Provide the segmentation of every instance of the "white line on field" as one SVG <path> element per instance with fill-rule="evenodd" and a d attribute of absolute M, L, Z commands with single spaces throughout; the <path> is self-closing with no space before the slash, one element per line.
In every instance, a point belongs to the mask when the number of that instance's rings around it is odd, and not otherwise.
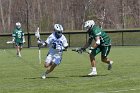
<path fill-rule="evenodd" d="M 131 91 L 140 90 L 140 88 L 136 88 L 138 89 L 128 89 L 120 90 L 112 91 L 100 92 L 95 92 L 98 93 L 117 93 L 122 92 Z"/>

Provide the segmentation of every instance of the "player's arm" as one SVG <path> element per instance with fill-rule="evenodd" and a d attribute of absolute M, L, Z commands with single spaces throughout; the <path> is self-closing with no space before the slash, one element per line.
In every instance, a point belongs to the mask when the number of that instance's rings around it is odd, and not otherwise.
<path fill-rule="evenodd" d="M 68 43 L 66 38 L 64 36 L 63 43 L 63 48 L 64 46 L 63 51 L 67 51 L 68 47 Z"/>
<path fill-rule="evenodd" d="M 25 43 L 25 38 L 24 33 L 22 33 L 23 37 L 22 36 L 23 40 L 23 43 Z"/>
<path fill-rule="evenodd" d="M 47 42 L 40 39 L 39 38 L 37 42 L 39 46 L 47 46 L 48 45 Z"/>
<path fill-rule="evenodd" d="M 67 51 L 68 47 L 68 43 L 65 43 L 63 51 Z"/>
<path fill-rule="evenodd" d="M 15 41 L 16 34 L 15 31 L 13 31 L 12 36 L 12 42 L 16 42 Z"/>
<path fill-rule="evenodd" d="M 80 49 L 84 50 L 90 46 L 93 40 L 94 39 L 90 38 L 89 37 L 88 42 Z"/>
<path fill-rule="evenodd" d="M 99 44 L 100 46 L 100 36 L 97 36 L 95 39 L 95 41 L 92 46 L 93 48 L 93 49 L 97 47 Z"/>

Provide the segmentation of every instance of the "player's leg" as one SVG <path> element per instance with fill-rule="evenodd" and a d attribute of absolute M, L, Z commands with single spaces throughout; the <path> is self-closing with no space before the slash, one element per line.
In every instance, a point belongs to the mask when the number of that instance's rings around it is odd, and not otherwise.
<path fill-rule="evenodd" d="M 23 47 L 23 44 L 21 43 L 19 47 L 19 48 L 20 53 Z"/>
<path fill-rule="evenodd" d="M 47 69 L 45 73 L 43 74 L 42 79 L 45 79 L 48 74 L 53 71 L 56 66 L 60 64 L 62 57 L 60 56 L 56 56 L 48 55 L 46 59 L 45 65 L 44 65 Z"/>
<path fill-rule="evenodd" d="M 112 67 L 113 61 L 108 58 L 107 57 L 110 51 L 111 47 L 112 46 L 103 46 L 102 49 L 101 58 L 102 62 L 109 64 L 108 65 L 108 69 L 109 71 Z"/>
<path fill-rule="evenodd" d="M 16 42 L 16 48 L 17 56 L 20 57 L 21 56 L 20 51 L 20 47 L 19 43 Z"/>
<path fill-rule="evenodd" d="M 44 66 L 46 69 L 49 69 L 52 64 L 52 62 L 51 62 L 53 58 L 52 55 L 48 54 L 45 61 Z M 44 74 L 40 77 L 43 79 L 45 79 L 48 73 L 44 72 L 46 73 L 42 73 Z"/>
<path fill-rule="evenodd" d="M 53 56 L 49 54 L 48 54 L 45 61 L 44 66 L 45 68 L 49 68 L 52 64 L 52 62 L 51 62 L 53 58 Z"/>
<path fill-rule="evenodd" d="M 92 70 L 88 75 L 97 75 L 96 67 L 96 63 L 95 58 L 94 56 L 90 54 L 89 57 L 90 55 L 90 59 Z"/>
<path fill-rule="evenodd" d="M 87 74 L 90 75 L 97 75 L 96 67 L 96 63 L 95 56 L 100 52 L 100 48 L 96 47 L 98 48 L 93 49 L 90 55 L 88 56 L 90 56 L 90 60 L 92 69 L 91 73 Z"/>
<path fill-rule="evenodd" d="M 19 57 L 21 57 L 21 51 L 23 47 L 23 43 L 19 43 Z"/>
<path fill-rule="evenodd" d="M 45 73 L 46 74 L 48 74 L 54 70 L 54 68 L 58 65 L 53 62 L 51 62 L 51 64 L 47 69 Z"/>

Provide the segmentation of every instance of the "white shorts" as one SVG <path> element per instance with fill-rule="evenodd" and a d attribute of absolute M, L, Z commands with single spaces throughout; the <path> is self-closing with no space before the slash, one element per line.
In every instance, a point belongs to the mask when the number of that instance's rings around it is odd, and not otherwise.
<path fill-rule="evenodd" d="M 46 58 L 45 62 L 48 64 L 52 62 L 56 64 L 57 65 L 59 65 L 61 62 L 62 58 L 63 57 L 57 54 L 52 55 L 50 54 L 49 54 Z"/>

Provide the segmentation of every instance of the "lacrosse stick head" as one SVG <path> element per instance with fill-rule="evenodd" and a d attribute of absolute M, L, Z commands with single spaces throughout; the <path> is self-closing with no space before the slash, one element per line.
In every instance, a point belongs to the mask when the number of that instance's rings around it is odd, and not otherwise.
<path fill-rule="evenodd" d="M 9 44 L 13 44 L 15 42 L 11 41 L 8 41 L 5 43 Z"/>
<path fill-rule="evenodd" d="M 39 27 L 38 26 L 36 33 L 35 31 L 35 35 L 39 40 L 40 38 Z"/>
<path fill-rule="evenodd" d="M 82 52 L 81 48 L 75 48 L 71 50 L 74 51 L 80 54 L 82 54 L 83 50 Z"/>

